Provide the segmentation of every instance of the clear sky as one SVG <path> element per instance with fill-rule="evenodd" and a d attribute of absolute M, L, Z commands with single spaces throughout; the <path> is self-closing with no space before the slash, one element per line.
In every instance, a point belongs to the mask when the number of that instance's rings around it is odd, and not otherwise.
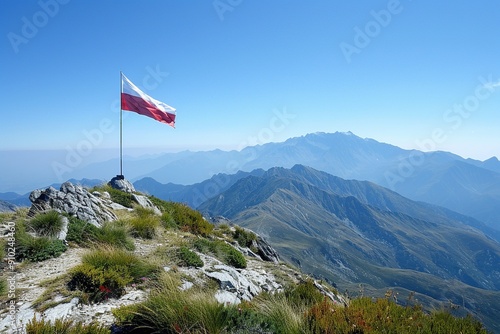
<path fill-rule="evenodd" d="M 120 70 L 145 93 L 178 109 L 176 129 L 134 113 L 124 112 L 123 129 L 125 152 L 176 151 L 185 150 L 234 149 L 316 132 L 348 131 L 405 148 L 438 149 L 481 160 L 500 155 L 500 45 L 498 35 L 500 28 L 500 2 L 493 0 L 476 1 L 376 0 L 369 1 L 241 0 L 190 1 L 180 0 L 117 1 L 49 0 L 31 1 L 3 0 L 0 5 L 2 116 L 0 123 L 0 150 L 86 149 L 93 150 L 118 147 Z"/>

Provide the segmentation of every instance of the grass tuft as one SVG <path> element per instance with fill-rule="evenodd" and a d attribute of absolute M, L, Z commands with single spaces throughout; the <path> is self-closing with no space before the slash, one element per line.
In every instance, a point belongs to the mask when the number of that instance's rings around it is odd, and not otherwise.
<path fill-rule="evenodd" d="M 160 218 L 155 214 L 153 210 L 147 209 L 141 207 L 137 207 L 134 211 L 136 216 L 129 221 L 131 228 L 131 232 L 133 236 L 142 238 L 147 239 L 152 239 L 156 234 L 156 230 L 160 225 Z"/>
<path fill-rule="evenodd" d="M 134 203 L 132 194 L 116 189 L 107 184 L 103 185 L 102 185 L 94 187 L 89 191 L 91 192 L 95 191 L 102 192 L 108 192 L 110 195 L 112 201 L 114 202 L 122 205 L 129 208 L 132 208 Z"/>
<path fill-rule="evenodd" d="M 125 250 L 113 248 L 102 248 L 91 251 L 82 257 L 82 264 L 77 266 L 70 271 L 70 280 L 68 283 L 68 289 L 73 290 L 79 290 L 87 294 L 89 300 L 93 302 L 100 301 L 110 298 L 116 298 L 121 296 L 124 292 L 125 286 L 131 283 L 139 283 L 152 277 L 158 272 L 159 268 L 156 266 L 139 258 L 132 253 Z"/>
<path fill-rule="evenodd" d="M 56 211 L 52 210 L 47 212 L 37 214 L 37 215 L 30 220 L 27 224 L 30 228 L 34 230 L 37 234 L 41 236 L 54 237 L 58 236 L 62 228 L 63 223 L 61 215 Z"/>
<path fill-rule="evenodd" d="M 93 324 L 85 325 L 80 322 L 75 322 L 68 320 L 56 319 L 53 324 L 51 321 L 47 321 L 43 318 L 39 320 L 35 317 L 29 321 L 26 326 L 26 334 L 109 334 L 112 332 L 110 330 L 97 324 Z"/>
<path fill-rule="evenodd" d="M 202 260 L 199 255 L 192 251 L 188 248 L 184 246 L 183 246 L 179 248 L 178 252 L 179 262 L 178 264 L 181 266 L 193 267 L 200 268 L 198 267 L 203 267 L 204 264 Z"/>
<path fill-rule="evenodd" d="M 18 261 L 26 260 L 34 262 L 42 261 L 51 258 L 60 256 L 67 248 L 63 241 L 46 237 L 35 237 L 27 233 L 24 223 L 16 223 L 15 240 L 16 251 L 15 256 Z"/>
<path fill-rule="evenodd" d="M 165 228 L 171 228 L 175 227 L 183 231 L 192 233 L 196 235 L 207 236 L 211 234 L 214 228 L 214 225 L 205 220 L 200 212 L 192 209 L 187 205 L 180 203 L 163 201 L 153 196 L 149 197 L 153 204 L 159 208 L 162 212 L 161 221 Z"/>
<path fill-rule="evenodd" d="M 101 228 L 99 228 L 89 223 L 71 216 L 68 228 L 68 233 L 66 239 L 67 241 L 76 243 L 80 246 L 87 247 L 90 245 L 96 244 L 112 246 L 129 250 L 134 250 L 135 248 L 133 241 L 129 236 L 129 229 L 128 224 L 122 221 L 108 222 L 104 224 Z"/>
<path fill-rule="evenodd" d="M 242 253 L 227 243 L 221 240 L 198 239 L 194 243 L 194 247 L 200 252 L 206 254 L 211 254 L 226 264 L 238 268 L 246 268 L 247 264 L 246 260 Z"/>

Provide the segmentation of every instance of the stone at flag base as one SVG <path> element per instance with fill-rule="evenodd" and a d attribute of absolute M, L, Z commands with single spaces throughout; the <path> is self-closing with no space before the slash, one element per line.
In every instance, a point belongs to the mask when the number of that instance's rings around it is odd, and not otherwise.
<path fill-rule="evenodd" d="M 118 175 L 114 177 L 108 182 L 108 185 L 115 189 L 117 189 L 126 192 L 131 193 L 135 192 L 135 189 L 133 185 L 129 181 L 125 179 L 123 175 Z"/>

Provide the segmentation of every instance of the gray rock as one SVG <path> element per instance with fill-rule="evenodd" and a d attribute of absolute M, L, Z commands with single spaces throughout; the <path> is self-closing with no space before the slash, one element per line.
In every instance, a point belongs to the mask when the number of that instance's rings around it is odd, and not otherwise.
<path fill-rule="evenodd" d="M 98 227 L 102 225 L 103 222 L 117 220 L 116 215 L 109 209 L 104 201 L 89 192 L 81 186 L 73 184 L 69 182 L 65 182 L 61 186 L 60 190 L 50 187 L 44 190 L 35 190 L 30 194 L 30 198 L 32 205 L 28 215 L 32 216 L 39 212 L 50 210 L 55 210 L 59 212 L 65 212 L 80 219 L 88 222 Z"/>
<path fill-rule="evenodd" d="M 59 241 L 60 240 L 66 240 L 66 237 L 68 232 L 68 228 L 69 220 L 67 217 L 64 216 L 60 219 L 62 219 L 62 226 L 58 236 Z"/>
<path fill-rule="evenodd" d="M 0 332 L 3 333 L 7 332 L 10 333 L 24 333 L 24 327 L 26 323 L 34 317 L 35 313 L 34 309 L 31 307 L 31 303 L 25 303 L 19 306 L 16 305 L 15 314 L 9 312 L 6 316 L 2 315 L 2 319 L 0 321 Z M 37 314 L 37 318 L 40 318 L 39 314 Z"/>
<path fill-rule="evenodd" d="M 187 290 L 193 287 L 195 285 L 192 282 L 188 281 L 184 281 L 181 286 L 180 289 L 180 290 L 185 291 L 183 290 Z"/>
<path fill-rule="evenodd" d="M 236 305 L 241 303 L 241 301 L 238 297 L 231 293 L 227 291 L 222 290 L 218 290 L 215 295 L 216 300 L 220 303 L 225 305 L 230 304 Z"/>
<path fill-rule="evenodd" d="M 142 195 L 132 194 L 134 201 L 144 208 L 153 210 L 157 215 L 161 215 L 161 211 L 145 196 Z"/>
<path fill-rule="evenodd" d="M 221 290 L 236 292 L 239 285 L 237 281 L 238 276 L 234 277 L 228 272 L 223 269 L 218 269 L 221 271 L 205 272 L 206 276 L 216 279 L 219 283 Z"/>
<path fill-rule="evenodd" d="M 203 268 L 204 274 L 218 281 L 220 290 L 225 292 L 218 292 L 222 300 L 223 297 L 226 303 L 230 293 L 232 295 L 231 302 L 244 300 L 249 301 L 264 290 L 271 292 L 280 291 L 281 289 L 281 285 L 276 283 L 273 275 L 264 272 L 260 273 L 254 270 L 243 269 L 239 270 L 229 266 L 221 264 L 215 264 Z"/>
<path fill-rule="evenodd" d="M 118 176 L 112 178 L 108 183 L 112 188 L 131 193 L 135 192 L 135 189 L 133 185 L 128 180 L 124 179 L 122 175 L 116 175 Z"/>
<path fill-rule="evenodd" d="M 277 264 L 280 262 L 279 256 L 276 250 L 270 246 L 270 244 L 261 237 L 257 235 L 257 240 L 253 240 L 253 245 L 256 249 L 257 248 L 259 256 L 265 261 L 269 261 L 274 263 Z"/>
<path fill-rule="evenodd" d="M 57 319 L 63 319 L 71 315 L 74 309 L 78 304 L 79 303 L 79 299 L 75 297 L 68 303 L 59 304 L 52 308 L 47 309 L 44 313 L 44 319 L 53 322 Z"/>

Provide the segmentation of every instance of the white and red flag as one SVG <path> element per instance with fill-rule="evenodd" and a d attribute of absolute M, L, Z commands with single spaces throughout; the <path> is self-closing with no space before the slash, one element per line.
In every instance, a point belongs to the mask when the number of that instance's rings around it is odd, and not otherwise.
<path fill-rule="evenodd" d="M 121 76 L 122 85 L 121 92 L 121 109 L 123 110 L 132 111 L 145 116 L 150 117 L 160 122 L 165 123 L 175 128 L 176 109 L 147 95 L 138 88 L 122 73 Z"/>

